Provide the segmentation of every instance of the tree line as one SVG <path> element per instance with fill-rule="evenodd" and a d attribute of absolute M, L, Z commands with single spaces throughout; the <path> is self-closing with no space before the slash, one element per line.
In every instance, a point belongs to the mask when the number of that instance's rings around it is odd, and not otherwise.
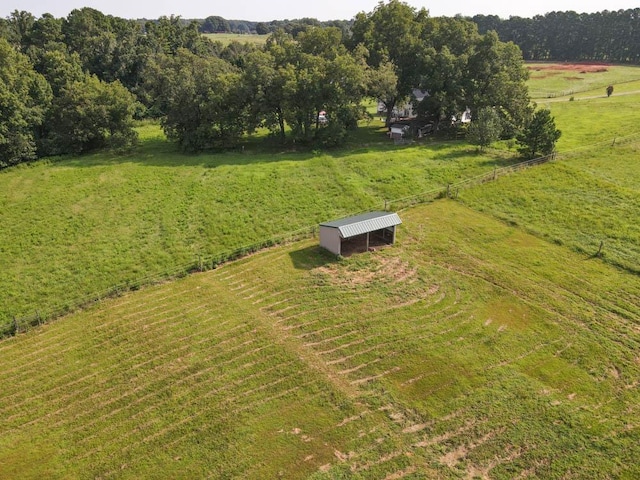
<path fill-rule="evenodd" d="M 219 16 L 210 16 L 202 20 L 196 20 L 199 24 L 199 30 L 203 33 L 223 33 L 252 34 L 265 35 L 279 30 L 283 30 L 288 33 L 294 36 L 311 26 L 320 27 L 336 27 L 340 29 L 344 32 L 348 32 L 353 21 L 345 20 L 320 21 L 314 18 L 305 18 L 289 20 L 274 20 L 267 22 L 258 22 L 242 20 L 228 20 Z"/>
<path fill-rule="evenodd" d="M 528 18 L 513 16 L 505 20 L 495 15 L 478 15 L 467 18 L 475 23 L 482 34 L 495 30 L 502 41 L 515 43 L 522 50 L 525 61 L 595 61 L 640 64 L 640 8 L 613 11 L 607 10 L 594 13 L 577 13 L 573 11 L 556 11 Z M 281 28 L 295 36 L 309 26 L 332 26 L 340 28 L 347 36 L 353 25 L 353 20 L 339 20 L 324 22 L 311 18 L 305 18 L 293 20 L 275 20 L 268 22 L 257 22 L 230 20 L 217 16 L 212 16 L 200 22 L 200 31 L 207 33 L 223 32 L 269 34 Z"/>
<path fill-rule="evenodd" d="M 511 41 L 518 45 L 526 61 L 595 61 L 640 64 L 640 8 L 612 11 L 605 10 L 597 13 L 577 13 L 573 11 L 553 12 L 531 18 L 513 17 L 502 19 L 496 16 L 476 15 L 472 19 L 478 26 L 480 32 L 495 31 L 503 41 Z"/>
<path fill-rule="evenodd" d="M 366 98 L 380 99 L 387 106 L 389 124 L 394 106 L 413 100 L 412 93 L 417 87 L 430 93 L 417 107 L 422 120 L 436 123 L 466 110 L 491 109 L 498 118 L 502 137 L 515 137 L 531 120 L 533 113 L 525 83 L 527 75 L 521 51 L 515 44 L 502 42 L 494 31 L 480 34 L 475 23 L 463 18 L 430 17 L 425 9 L 418 10 L 398 0 L 381 3 L 371 12 L 357 14 L 348 32 L 341 26 L 308 25 L 295 34 L 278 27 L 263 47 L 234 41 L 225 46 L 200 35 L 201 23 L 170 16 L 143 23 L 106 15 L 92 8 L 75 9 L 64 19 L 46 14 L 39 18 L 18 10 L 0 22 L 0 168 L 47 155 L 80 153 L 99 148 L 127 148 L 135 143 L 134 119 L 158 118 L 168 138 L 189 152 L 232 147 L 258 128 L 268 128 L 274 141 L 307 145 L 333 146 L 339 144 L 366 114 L 361 102 Z"/>

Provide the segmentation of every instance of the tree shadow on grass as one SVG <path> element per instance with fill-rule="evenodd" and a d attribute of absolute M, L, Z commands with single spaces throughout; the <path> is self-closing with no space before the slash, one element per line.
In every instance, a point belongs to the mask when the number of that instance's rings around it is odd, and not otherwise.
<path fill-rule="evenodd" d="M 488 158 L 480 163 L 481 166 L 486 167 L 502 168 L 507 167 L 518 164 L 524 161 L 523 158 L 516 155 L 506 157 L 497 157 Z"/>
<path fill-rule="evenodd" d="M 317 245 L 313 245 L 299 250 L 293 251 L 289 253 L 290 257 L 295 268 L 301 270 L 312 270 L 316 268 L 337 262 L 338 260 L 336 255 Z"/>
<path fill-rule="evenodd" d="M 343 145 L 334 147 L 315 147 L 311 145 L 282 144 L 273 139 L 248 138 L 237 146 L 226 149 L 213 149 L 197 153 L 185 153 L 176 142 L 169 141 L 161 132 L 155 135 L 148 135 L 139 140 L 138 144 L 129 151 L 122 152 L 105 150 L 87 153 L 82 155 L 57 157 L 50 160 L 68 166 L 82 168 L 123 164 L 127 163 L 159 167 L 199 166 L 205 168 L 217 168 L 221 166 L 240 166 L 254 164 L 267 164 L 279 162 L 290 162 L 307 161 L 319 157 L 340 158 L 361 155 L 376 154 L 382 156 L 406 149 L 425 148 L 424 157 L 446 160 L 452 160 L 469 155 L 468 149 L 457 149 L 447 151 L 456 142 L 448 141 L 421 141 L 405 145 L 395 145 L 383 134 L 372 136 L 365 143 L 357 138 Z"/>

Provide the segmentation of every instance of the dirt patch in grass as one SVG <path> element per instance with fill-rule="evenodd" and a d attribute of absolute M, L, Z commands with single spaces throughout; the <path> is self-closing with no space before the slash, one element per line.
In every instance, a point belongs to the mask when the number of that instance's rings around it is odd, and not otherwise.
<path fill-rule="evenodd" d="M 399 258 L 390 258 L 380 257 L 375 263 L 364 268 L 352 269 L 344 267 L 338 264 L 334 264 L 319 268 L 318 271 L 329 276 L 333 284 L 340 285 L 356 286 L 366 284 L 376 280 L 384 279 L 395 283 L 411 281 L 417 277 L 417 270 L 404 261 Z"/>

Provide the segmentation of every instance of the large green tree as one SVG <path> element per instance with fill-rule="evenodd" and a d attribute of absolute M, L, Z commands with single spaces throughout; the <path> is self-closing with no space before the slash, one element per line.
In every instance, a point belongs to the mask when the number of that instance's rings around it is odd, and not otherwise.
<path fill-rule="evenodd" d="M 292 129 L 295 138 L 307 142 L 322 137 L 323 143 L 339 143 L 348 129 L 357 126 L 358 106 L 365 90 L 364 59 L 358 59 L 349 53 L 341 42 L 342 32 L 336 27 L 311 27 L 299 34 L 297 45 L 291 60 L 294 66 L 295 76 L 285 86 L 289 107 L 285 113 L 285 117 Z M 326 111 L 329 117 L 328 130 L 322 129 L 319 120 L 320 111 Z"/>
<path fill-rule="evenodd" d="M 162 53 L 170 55 L 176 54 L 179 49 L 186 49 L 193 53 L 204 56 L 216 53 L 216 44 L 210 41 L 200 34 L 198 21 L 185 22 L 178 16 L 168 16 L 163 16 L 154 21 L 149 21 L 145 23 L 145 35 L 142 41 L 153 53 Z"/>
<path fill-rule="evenodd" d="M 363 45 L 368 52 L 367 64 L 374 69 L 383 69 L 382 73 L 373 75 L 385 78 L 386 87 L 371 89 L 370 94 L 375 96 L 383 94 L 378 100 L 384 103 L 387 111 L 386 125 L 391 122 L 393 108 L 402 101 L 409 99 L 413 89 L 417 87 L 420 81 L 422 66 L 420 61 L 424 44 L 421 38 L 422 22 L 428 15 L 425 9 L 418 10 L 398 0 L 392 0 L 386 4 L 382 2 L 370 13 L 360 12 L 355 19 L 349 44 L 353 51 L 359 45 Z M 395 87 L 390 85 L 389 64 L 393 65 L 396 81 Z M 375 79 L 370 85 L 381 85 Z"/>
<path fill-rule="evenodd" d="M 280 141 L 284 144 L 286 132 L 285 112 L 288 107 L 288 100 L 285 94 L 285 86 L 291 82 L 295 76 L 294 65 L 287 62 L 287 50 L 289 48 L 286 44 L 294 41 L 281 30 L 275 32 L 273 36 L 268 39 L 266 49 L 262 51 L 254 51 L 247 56 L 243 73 L 243 82 L 246 86 L 250 101 L 249 105 L 250 111 L 249 119 L 253 119 L 253 127 L 262 124 L 279 137 Z"/>
<path fill-rule="evenodd" d="M 554 152 L 556 143 L 561 135 L 561 131 L 556 128 L 555 121 L 548 109 L 540 109 L 535 112 L 522 132 L 517 136 L 517 141 L 520 146 L 519 150 L 521 154 L 527 158 L 535 158 L 538 156 L 548 155 Z"/>
<path fill-rule="evenodd" d="M 134 96 L 118 81 L 110 83 L 103 82 L 93 75 L 85 74 L 80 80 L 67 83 L 60 88 L 60 92 L 53 100 L 51 108 L 47 116 L 47 125 L 46 136 L 42 141 L 43 152 L 49 154 L 73 153 L 77 154 L 101 148 L 129 148 L 137 138 L 133 125 Z"/>
<path fill-rule="evenodd" d="M 163 127 L 169 139 L 177 142 L 183 150 L 193 152 L 216 147 L 227 147 L 235 145 L 247 129 L 247 100 L 239 71 L 229 63 L 219 58 L 198 56 L 185 49 L 179 49 L 174 56 L 161 56 L 149 71 L 149 86 L 155 93 L 157 99 L 155 108 L 164 114 Z"/>
<path fill-rule="evenodd" d="M 254 52 L 248 56 L 244 71 L 244 79 L 251 102 L 252 117 L 261 118 L 265 125 L 278 134 L 281 140 L 285 141 L 285 125 L 289 125 L 294 142 L 319 142 L 325 144 L 336 144 L 342 140 L 349 129 L 355 127 L 361 113 L 359 104 L 365 90 L 365 69 L 364 59 L 350 54 L 342 44 L 342 31 L 337 28 L 309 27 L 295 39 L 281 30 L 276 31 L 268 40 L 264 51 Z M 321 124 L 319 113 L 326 110 L 329 120 L 326 124 Z"/>
<path fill-rule="evenodd" d="M 482 150 L 483 149 L 499 139 L 503 129 L 501 118 L 494 108 L 488 107 L 483 107 L 477 111 L 468 128 L 467 135 L 467 139 L 471 144 L 476 145 Z"/>
<path fill-rule="evenodd" d="M 111 18 L 96 9 L 86 7 L 79 9 L 74 9 L 66 18 L 62 28 L 65 38 L 65 42 L 70 50 L 79 54 L 84 69 L 102 79 L 109 76 L 110 67 L 113 62 L 116 45 L 116 37 L 111 28 Z"/>
<path fill-rule="evenodd" d="M 513 137 L 530 113 L 528 92 L 526 84 L 528 73 L 525 67 L 520 50 L 514 44 L 501 42 L 494 31 L 480 36 L 474 23 L 461 18 L 437 18 L 425 20 L 423 34 L 425 45 L 421 86 L 431 94 L 420 105 L 421 113 L 433 121 L 458 115 L 468 107 L 474 112 L 486 107 L 494 108 L 502 120 L 505 136 Z"/>
<path fill-rule="evenodd" d="M 0 37 L 0 168 L 36 158 L 36 148 L 37 132 L 44 119 L 51 100 L 51 89 L 43 76 L 35 72 L 32 65 L 27 57 L 19 52 L 4 39 Z"/>
<path fill-rule="evenodd" d="M 495 108 L 501 118 L 505 131 L 506 136 L 511 138 L 521 129 L 531 112 L 529 106 L 530 100 L 526 83 L 528 76 L 528 71 L 525 67 L 521 52 L 517 46 L 512 43 L 501 42 L 495 32 L 489 32 L 475 41 L 473 50 L 468 58 L 467 66 L 463 80 L 466 105 L 475 110 L 485 107 Z"/>
<path fill-rule="evenodd" d="M 200 31 L 204 33 L 222 33 L 229 32 L 231 29 L 228 21 L 220 16 L 208 16 L 204 21 L 200 27 Z"/>

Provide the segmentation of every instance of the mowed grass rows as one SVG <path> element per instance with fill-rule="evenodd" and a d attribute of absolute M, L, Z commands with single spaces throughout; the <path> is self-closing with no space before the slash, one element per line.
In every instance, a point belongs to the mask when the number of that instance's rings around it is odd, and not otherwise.
<path fill-rule="evenodd" d="M 638 476 L 640 345 L 640 283 L 636 276 L 573 253 L 448 200 L 405 211 L 397 246 L 337 261 L 310 240 L 268 250 L 216 270 L 134 292 L 0 344 L 0 385 L 0 476 L 32 475 L 122 478 L 169 476 L 209 478 L 332 478 L 347 474 L 356 478 L 458 477 L 523 478 L 603 477 L 634 478 Z"/>

